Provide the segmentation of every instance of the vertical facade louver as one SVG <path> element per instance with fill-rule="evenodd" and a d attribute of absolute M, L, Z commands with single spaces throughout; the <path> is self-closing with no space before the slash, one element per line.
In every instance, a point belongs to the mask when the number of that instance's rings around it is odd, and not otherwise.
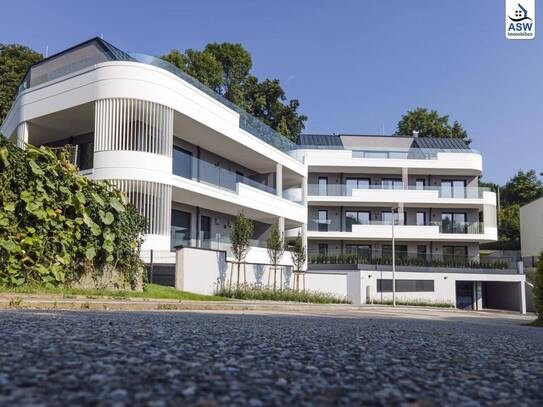
<path fill-rule="evenodd" d="M 135 180 L 112 180 L 111 183 L 126 194 L 130 202 L 134 204 L 139 211 L 141 215 L 147 219 L 147 233 L 155 235 L 169 235 L 171 212 L 171 207 L 172 191 L 171 186 L 159 183 Z"/>
<path fill-rule="evenodd" d="M 123 150 L 144 152 L 163 155 L 171 157 L 173 145 L 172 141 L 173 129 L 173 112 L 171 108 L 152 102 L 136 99 L 115 98 L 95 101 L 95 152 L 108 151 L 123 151 Z"/>
<path fill-rule="evenodd" d="M 117 98 L 99 100 L 95 102 L 95 138 L 94 149 L 95 153 L 110 151 L 131 151 L 148 153 L 171 157 L 173 145 L 173 110 L 161 104 L 137 99 Z M 110 182 L 126 194 L 129 200 L 147 220 L 148 235 L 169 235 L 171 212 L 172 189 L 170 185 L 142 180 L 126 179 L 117 179 Z"/>

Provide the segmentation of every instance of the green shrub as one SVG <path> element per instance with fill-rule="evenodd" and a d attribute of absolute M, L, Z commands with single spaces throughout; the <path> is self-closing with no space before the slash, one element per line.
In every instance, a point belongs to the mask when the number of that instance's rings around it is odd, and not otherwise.
<path fill-rule="evenodd" d="M 115 268 L 130 285 L 134 286 L 143 266 L 138 253 L 145 229 L 145 221 L 134 207 L 126 202 L 122 193 L 106 182 L 94 182 L 79 174 L 76 167 L 67 160 L 68 153 L 65 149 L 57 157 L 52 149 L 29 146 L 24 150 L 18 148 L 0 135 L 0 242 L 0 285 L 19 286 L 26 284 L 40 284 L 55 286 L 77 281 L 84 273 L 100 273 L 106 266 Z"/>
<path fill-rule="evenodd" d="M 535 276 L 534 277 L 534 285 L 533 289 L 534 303 L 536 311 L 537 316 L 539 321 L 543 321 L 543 253 L 542 251 L 537 260 Z"/>
<path fill-rule="evenodd" d="M 220 288 L 215 291 L 214 295 L 222 297 L 246 300 L 284 301 L 300 302 L 307 303 L 351 303 L 346 299 L 337 297 L 332 294 L 319 292 L 307 291 L 297 291 L 289 289 L 276 290 L 271 287 L 267 288 L 246 285 L 239 288 L 230 288 L 226 287 Z"/>

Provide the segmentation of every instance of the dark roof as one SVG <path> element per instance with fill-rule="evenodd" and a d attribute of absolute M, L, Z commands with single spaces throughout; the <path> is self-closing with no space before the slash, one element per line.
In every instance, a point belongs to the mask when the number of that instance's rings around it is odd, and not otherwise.
<path fill-rule="evenodd" d="M 470 150 L 470 148 L 462 139 L 458 138 L 444 138 L 422 137 L 415 138 L 413 143 L 412 148 L 431 149 L 438 149 L 461 150 Z"/>
<path fill-rule="evenodd" d="M 328 135 L 306 134 L 302 134 L 299 136 L 298 143 L 300 145 L 305 145 L 328 146 L 334 146 L 343 147 L 342 141 L 339 135 Z"/>
<path fill-rule="evenodd" d="M 95 37 L 90 39 L 83 42 L 77 44 L 69 48 L 52 55 L 39 61 L 31 66 L 30 68 L 42 64 L 86 45 L 93 42 L 101 48 L 111 60 L 124 61 L 134 61 L 134 59 L 127 53 L 121 50 L 99 37 Z"/>

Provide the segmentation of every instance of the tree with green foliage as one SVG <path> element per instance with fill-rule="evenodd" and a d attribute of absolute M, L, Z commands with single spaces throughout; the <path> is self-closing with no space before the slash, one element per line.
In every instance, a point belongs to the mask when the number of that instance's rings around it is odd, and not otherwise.
<path fill-rule="evenodd" d="M 254 229 L 254 223 L 249 219 L 241 211 L 236 218 L 230 229 L 230 234 L 231 250 L 234 256 L 237 267 L 237 288 L 239 288 L 240 282 L 240 269 L 242 262 L 244 266 L 244 283 L 246 283 L 245 264 L 245 259 L 249 249 L 249 245 Z M 231 288 L 234 263 L 232 263 L 229 285 Z"/>
<path fill-rule="evenodd" d="M 537 316 L 539 321 L 543 324 L 543 253 L 542 251 L 538 258 L 536 268 L 536 272 L 534 278 L 533 294 L 535 307 Z"/>
<path fill-rule="evenodd" d="M 0 44 L 0 124 L 5 119 L 16 97 L 19 85 L 30 66 L 43 59 L 42 55 L 25 46 L 16 44 Z"/>
<path fill-rule="evenodd" d="M 284 243 L 283 238 L 280 233 L 278 224 L 277 223 L 272 226 L 270 235 L 267 241 L 267 250 L 271 265 L 272 265 L 274 276 L 273 282 L 274 290 L 276 289 L 276 283 L 277 279 L 276 276 L 279 262 L 284 252 Z"/>
<path fill-rule="evenodd" d="M 411 136 L 414 132 L 418 132 L 418 137 L 451 138 L 457 138 L 461 139 L 468 145 L 472 142 L 466 131 L 458 121 L 454 121 L 451 126 L 448 115 L 440 116 L 436 110 L 431 110 L 419 107 L 414 110 L 410 111 L 403 115 L 397 125 L 396 136 Z"/>
<path fill-rule="evenodd" d="M 63 150 L 58 158 L 51 148 L 38 148 L 28 145 L 26 149 L 20 149 L 0 135 L 0 228 L 0 285 L 15 286 L 26 284 L 40 284 L 55 286 L 76 283 L 85 275 L 98 275 L 106 269 L 117 271 L 132 288 L 140 281 L 143 265 L 139 257 L 139 250 L 145 231 L 145 221 L 134 207 L 127 202 L 123 194 L 108 183 L 92 181 L 78 173 L 77 168 L 67 160 L 67 151 Z"/>
<path fill-rule="evenodd" d="M 535 171 L 533 169 L 526 172 L 519 170 L 517 174 L 510 179 L 501 190 L 500 193 L 501 202 L 503 206 L 518 204 L 521 206 L 543 196 L 543 182 L 539 180 Z"/>
<path fill-rule="evenodd" d="M 299 277 L 302 276 L 304 280 L 303 285 L 305 291 L 305 277 L 304 268 L 307 257 L 306 250 L 304 246 L 301 234 L 298 234 L 291 251 L 291 257 L 294 268 L 294 277 L 293 288 L 297 291 L 299 291 Z"/>
<path fill-rule="evenodd" d="M 520 204 L 514 204 L 501 208 L 498 214 L 499 222 L 499 227 L 498 232 L 500 242 L 501 241 L 520 242 Z"/>
<path fill-rule="evenodd" d="M 288 101 L 278 79 L 267 79 L 261 82 L 250 73 L 252 66 L 252 59 L 250 54 L 241 44 L 223 43 L 210 43 L 202 51 L 188 49 L 183 53 L 177 50 L 173 50 L 161 58 L 189 74 L 213 90 L 288 138 L 294 141 L 298 138 L 305 126 L 306 116 L 298 113 L 300 102 L 295 99 Z"/>

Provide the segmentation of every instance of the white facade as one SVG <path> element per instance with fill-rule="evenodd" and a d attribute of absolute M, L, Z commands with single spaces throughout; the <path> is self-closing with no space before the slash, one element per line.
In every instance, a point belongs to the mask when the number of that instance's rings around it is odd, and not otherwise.
<path fill-rule="evenodd" d="M 22 148 L 27 144 L 55 146 L 76 145 L 78 165 L 83 173 L 93 180 L 108 180 L 126 193 L 129 199 L 148 220 L 148 230 L 141 255 L 147 263 L 159 265 L 187 264 L 183 274 L 172 283 L 179 288 L 209 293 L 223 269 L 202 271 L 224 250 L 226 262 L 232 260 L 228 242 L 229 229 L 235 216 L 242 212 L 255 222 L 255 231 L 247 260 L 251 265 L 252 281 L 257 281 L 268 260 L 265 244 L 271 225 L 277 223 L 287 239 L 301 234 L 311 257 L 326 245 L 328 251 L 343 254 L 360 247 L 369 247 L 382 258 L 394 234 L 398 246 L 410 253 L 424 249 L 424 256 L 457 256 L 455 247 L 465 248 L 465 260 L 479 261 L 478 243 L 497 239 L 495 193 L 478 189 L 478 178 L 482 172 L 482 156 L 469 148 L 413 148 L 413 138 L 342 136 L 342 146 L 297 146 L 164 61 L 138 54 L 128 54 L 99 39 L 93 39 L 33 66 L 22 84 L 16 100 L 0 129 L 3 135 Z M 347 272 L 334 269 L 315 271 L 309 263 L 308 288 L 334 291 L 359 303 L 367 301 L 367 272 L 361 268 Z M 417 293 L 410 297 L 453 297 L 454 288 L 435 288 L 432 295 Z M 505 274 L 483 275 L 475 280 L 468 281 L 509 281 Z M 391 208 L 400 213 L 394 232 L 385 215 Z M 176 255 L 172 247 L 178 245 L 198 248 Z M 368 221 L 352 222 L 352 213 L 366 214 Z M 280 263 L 285 266 L 291 266 L 290 255 L 284 255 Z M 438 273 L 424 273 L 437 281 L 444 276 Z M 319 189 L 324 178 L 327 184 L 325 194 Z M 443 222 L 450 214 L 454 227 Z M 353 186 L 352 179 L 368 183 Z M 456 185 L 463 182 L 460 197 Z"/>
<path fill-rule="evenodd" d="M 520 208 L 520 222 L 521 244 L 521 254 L 523 258 L 528 258 L 527 263 L 534 264 L 533 259 L 540 255 L 543 250 L 543 197 L 539 198 L 525 205 Z"/>

